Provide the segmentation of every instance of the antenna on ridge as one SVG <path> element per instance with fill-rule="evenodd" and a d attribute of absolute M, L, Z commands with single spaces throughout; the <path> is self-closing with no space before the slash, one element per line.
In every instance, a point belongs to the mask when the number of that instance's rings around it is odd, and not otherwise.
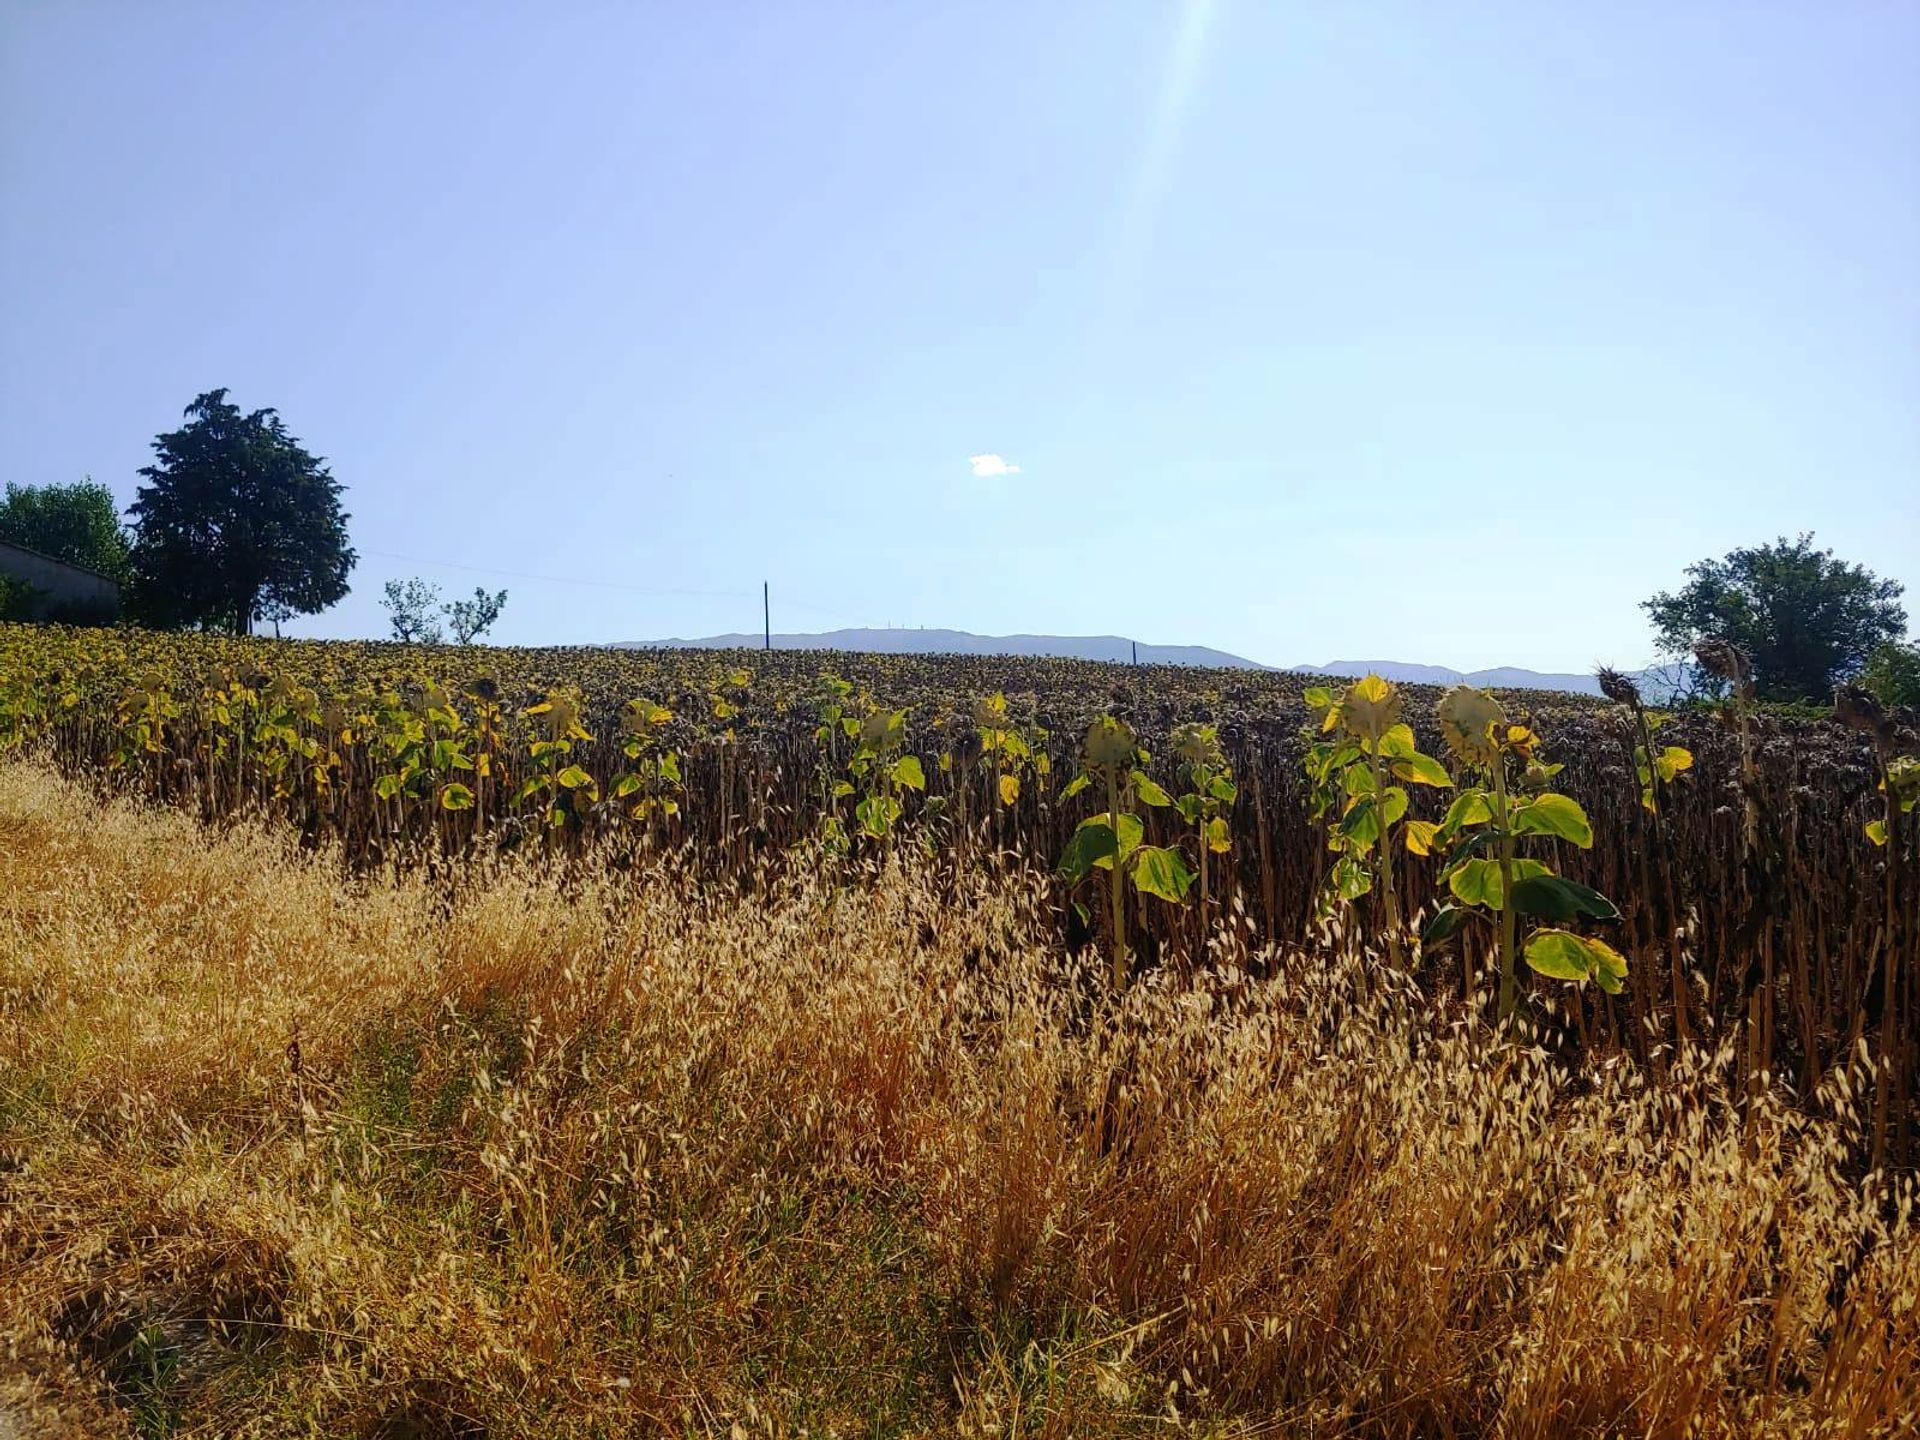
<path fill-rule="evenodd" d="M 771 651 L 770 606 L 770 591 L 769 582 L 763 580 L 763 603 L 764 647 L 767 651 Z"/>

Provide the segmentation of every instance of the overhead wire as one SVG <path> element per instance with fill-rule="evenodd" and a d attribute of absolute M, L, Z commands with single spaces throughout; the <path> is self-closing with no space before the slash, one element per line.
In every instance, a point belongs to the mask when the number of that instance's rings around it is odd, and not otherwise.
<path fill-rule="evenodd" d="M 648 595 L 752 601 L 761 599 L 760 591 L 746 591 L 654 586 L 628 581 L 611 580 L 581 575 L 557 576 L 493 566 L 486 566 L 409 555 L 378 549 L 362 547 L 360 554 L 435 569 L 447 569 L 539 583 L 583 586 Z M 848 611 L 827 608 L 782 594 L 781 605 L 843 622 L 847 620 Z"/>

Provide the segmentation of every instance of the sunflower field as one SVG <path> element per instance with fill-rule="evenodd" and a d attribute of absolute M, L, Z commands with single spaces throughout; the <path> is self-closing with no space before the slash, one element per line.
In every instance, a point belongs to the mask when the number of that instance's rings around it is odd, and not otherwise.
<path fill-rule="evenodd" d="M 243 813 L 274 815 L 354 868 L 437 864 L 475 846 L 614 858 L 670 849 L 711 880 L 752 886 L 767 857 L 805 846 L 846 883 L 887 864 L 930 873 L 1020 866 L 1047 872 L 1064 942 L 1107 956 L 1114 985 L 1161 968 L 1203 970 L 1224 926 L 1255 954 L 1322 929 L 1376 952 L 1380 969 L 1414 976 L 1433 1005 L 1530 1012 L 1547 1046 L 1590 1055 L 1625 1053 L 1654 1068 L 1683 1041 L 1734 1046 L 1739 1069 L 1811 1096 L 1834 1069 L 1863 1054 L 1874 1061 L 1873 1158 L 1912 1165 L 1920 1139 L 1920 851 L 1910 815 L 1920 778 L 1903 718 L 1844 706 L 1835 717 L 1775 715 L 1741 702 L 1672 716 L 1649 709 L 1617 676 L 1609 698 L 1323 682 L 1302 675 L 1019 658 L 413 646 L 0 625 L 0 749 L 38 754 L 66 772 L 212 820 Z"/>

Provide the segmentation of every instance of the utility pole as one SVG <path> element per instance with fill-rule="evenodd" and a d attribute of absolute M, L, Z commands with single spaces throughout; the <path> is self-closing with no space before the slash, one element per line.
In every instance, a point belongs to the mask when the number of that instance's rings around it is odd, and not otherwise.
<path fill-rule="evenodd" d="M 1138 665 L 1138 647 L 1137 640 L 1131 641 L 1132 649 L 1132 663 L 1136 668 Z"/>
<path fill-rule="evenodd" d="M 764 649 L 771 651 L 770 604 L 770 595 L 769 582 L 763 580 L 763 616 L 765 643 Z"/>

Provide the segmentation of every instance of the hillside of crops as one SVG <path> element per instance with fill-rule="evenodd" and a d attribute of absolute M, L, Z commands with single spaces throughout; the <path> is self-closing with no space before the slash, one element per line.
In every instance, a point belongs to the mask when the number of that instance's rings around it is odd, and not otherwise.
<path fill-rule="evenodd" d="M 1486 697 L 1520 741 L 1483 766 L 1441 734 L 1439 691 L 1386 687 L 1413 752 L 1454 766 L 1380 781 L 1390 840 L 1375 844 L 1367 767 L 1325 745 L 1341 693 L 1292 675 L 1026 659 L 411 646 L 0 626 L 0 742 L 208 818 L 265 811 L 359 866 L 441 859 L 475 844 L 567 854 L 675 849 L 706 876 L 749 882 L 759 860 L 798 845 L 816 846 L 824 863 L 854 868 L 903 849 L 930 871 L 1028 863 L 1057 872 L 1049 914 L 1069 947 L 1100 946 L 1130 974 L 1197 968 L 1223 925 L 1259 943 L 1296 943 L 1329 923 L 1388 947 L 1437 1003 L 1465 1003 L 1502 961 L 1502 923 L 1473 880 L 1472 835 L 1434 835 L 1462 814 L 1471 776 L 1503 776 L 1573 802 L 1578 824 L 1538 835 L 1555 878 L 1604 898 L 1605 908 L 1549 897 L 1623 962 L 1633 982 L 1555 986 L 1504 956 L 1556 1044 L 1569 1051 L 1626 1052 L 1649 1064 L 1686 1038 L 1737 1042 L 1742 1068 L 1811 1094 L 1834 1066 L 1864 1049 L 1881 1066 L 1873 1097 L 1876 1157 L 1912 1162 L 1920 1055 L 1920 849 L 1898 816 L 1913 794 L 1913 735 L 1894 718 L 1785 717 L 1749 707 L 1669 717 L 1586 696 Z M 1086 752 L 1094 721 L 1113 722 L 1128 738 L 1116 814 L 1131 883 L 1079 841 L 1109 808 Z M 1612 979 L 1583 951 L 1570 978 Z M 1457 925 L 1463 895 L 1493 923 Z"/>

